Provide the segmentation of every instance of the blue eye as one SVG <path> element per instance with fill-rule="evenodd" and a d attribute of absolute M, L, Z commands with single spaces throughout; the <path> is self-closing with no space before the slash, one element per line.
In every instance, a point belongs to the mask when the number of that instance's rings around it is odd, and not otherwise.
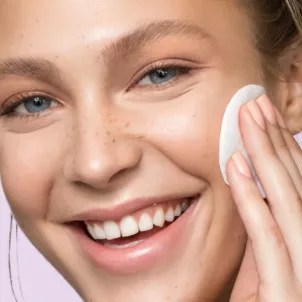
<path fill-rule="evenodd" d="M 34 113 L 43 111 L 49 108 L 50 108 L 51 102 L 53 100 L 49 100 L 51 99 L 44 97 L 37 96 L 29 98 L 23 101 L 25 102 L 23 103 L 26 110 L 30 113 Z"/>
<path fill-rule="evenodd" d="M 155 85 L 164 84 L 172 80 L 180 74 L 185 73 L 187 70 L 183 68 L 177 67 L 172 67 L 170 68 L 160 68 L 153 71 L 149 73 L 143 78 L 140 80 L 138 84 L 142 86 L 147 85 Z"/>
<path fill-rule="evenodd" d="M 13 108 L 14 113 L 21 114 L 31 114 L 40 113 L 48 109 L 56 106 L 57 104 L 54 100 L 49 97 L 43 96 L 31 96 L 33 97 L 28 97 L 23 99 L 20 103 Z"/>

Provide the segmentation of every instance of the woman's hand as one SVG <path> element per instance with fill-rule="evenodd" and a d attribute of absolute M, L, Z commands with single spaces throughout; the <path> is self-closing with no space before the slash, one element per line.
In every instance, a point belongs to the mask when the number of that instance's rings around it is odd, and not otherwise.
<path fill-rule="evenodd" d="M 227 165 L 227 173 L 230 186 L 234 199 L 247 231 L 248 241 L 244 258 L 231 297 L 231 302 L 302 302 L 302 152 L 291 133 L 287 130 L 281 115 L 275 108 L 267 97 L 263 96 L 256 101 L 251 102 L 241 108 L 240 115 L 240 128 L 246 148 L 261 184 L 267 196 L 267 200 L 263 199 L 254 181 L 251 177 L 251 173 L 243 157 L 236 153 Z"/>

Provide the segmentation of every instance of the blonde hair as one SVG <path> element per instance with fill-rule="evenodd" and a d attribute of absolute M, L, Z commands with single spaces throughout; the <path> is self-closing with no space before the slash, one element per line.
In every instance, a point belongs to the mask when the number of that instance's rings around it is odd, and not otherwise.
<path fill-rule="evenodd" d="M 297 27 L 297 29 L 300 35 L 302 36 L 302 2 L 300 2 L 297 0 L 285 0 L 286 2 L 286 4 L 290 12 Z"/>
<path fill-rule="evenodd" d="M 264 72 L 270 75 L 276 75 L 280 70 L 277 58 L 282 55 L 288 48 L 302 44 L 302 0 L 239 0 L 239 3 L 250 17 L 253 31 L 255 44 L 263 60 Z"/>

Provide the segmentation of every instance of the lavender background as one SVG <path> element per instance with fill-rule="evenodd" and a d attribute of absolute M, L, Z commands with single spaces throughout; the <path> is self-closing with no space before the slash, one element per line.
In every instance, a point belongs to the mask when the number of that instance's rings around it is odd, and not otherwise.
<path fill-rule="evenodd" d="M 78 302 L 82 301 L 76 293 L 54 268 L 43 257 L 29 241 L 19 228 L 18 250 L 16 247 L 16 242 L 15 237 L 16 233 L 15 222 L 13 225 L 13 233 L 12 248 L 11 252 L 13 280 L 15 290 L 18 302 L 50 302 L 59 301 Z M 11 290 L 9 278 L 8 260 L 9 240 L 10 210 L 2 190 L 0 186 L 0 302 L 16 302 Z M 17 249 L 19 257 L 19 273 L 23 296 L 22 295 L 19 287 L 18 280 L 17 259 L 16 255 Z M 296 138 L 302 147 L 302 131 Z"/>
<path fill-rule="evenodd" d="M 59 302 L 63 301 L 70 302 L 78 302 L 82 301 L 73 289 L 36 249 L 25 236 L 19 228 L 18 232 L 18 250 L 20 283 L 22 287 L 23 298 L 21 294 L 18 282 L 18 276 L 16 250 L 16 242 L 15 237 L 16 233 L 15 222 L 13 224 L 11 259 L 14 288 L 18 302 Z M 0 188 L 0 302 L 15 302 L 12 292 L 10 284 L 8 264 L 9 238 L 10 216 L 10 210 L 1 187 Z"/>

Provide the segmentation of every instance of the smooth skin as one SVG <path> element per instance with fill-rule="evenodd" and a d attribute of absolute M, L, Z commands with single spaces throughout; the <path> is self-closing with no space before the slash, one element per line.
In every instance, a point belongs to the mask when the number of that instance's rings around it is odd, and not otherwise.
<path fill-rule="evenodd" d="M 299 84 L 298 72 L 291 74 L 297 53 L 292 53 L 284 58 L 284 81 L 266 81 L 261 68 L 262 62 L 252 39 L 250 20 L 234 1 L 192 0 L 122 0 L 116 1 L 76 0 L 11 0 L 1 2 L 0 17 L 0 109 L 0 161 L 2 184 L 15 218 L 29 239 L 72 285 L 86 302 L 174 301 L 227 302 L 232 297 L 233 301 L 246 301 L 240 295 L 258 294 L 260 301 L 271 301 L 264 296 L 283 289 L 295 299 L 299 298 L 298 287 L 287 292 L 277 281 L 276 268 L 291 268 L 284 259 L 275 259 L 276 250 L 267 244 L 274 244 L 274 235 L 263 232 L 261 226 L 270 228 L 278 211 L 278 205 L 271 215 L 260 197 L 252 180 L 238 175 L 231 164 L 227 167 L 232 190 L 223 182 L 218 163 L 218 153 L 220 129 L 224 111 L 233 94 L 241 87 L 251 83 L 265 86 L 276 106 L 283 109 L 287 125 L 296 125 L 300 118 L 290 114 L 288 99 L 293 105 L 298 99 L 296 85 L 287 85 L 287 79 Z M 96 208 L 103 209 L 123 204 L 126 200 L 149 196 L 184 195 L 189 193 L 202 194 L 190 222 L 181 232 L 174 248 L 150 269 L 121 275 L 96 267 L 81 253 L 76 239 L 64 223 L 83 211 Z M 266 132 L 259 130 L 243 109 L 241 116 L 243 136 L 253 160 L 258 161 L 257 171 L 267 193 L 270 204 L 283 204 L 289 214 L 276 221 L 282 230 L 282 237 L 294 260 L 301 251 L 298 215 L 297 183 L 292 184 L 286 170 L 301 178 L 301 152 L 294 143 L 289 132 L 269 125 Z M 9 116 L 2 111 L 6 105 L 33 94 L 51 98 L 50 105 L 38 115 L 29 114 L 23 103 L 14 109 L 14 115 Z M 259 151 L 253 144 L 266 148 L 280 142 L 281 131 L 289 147 L 291 157 L 285 155 L 285 147 L 277 159 L 275 153 Z M 171 79 L 156 85 L 150 81 L 150 70 L 172 66 Z M 254 250 L 248 248 L 244 263 L 237 279 L 245 252 L 248 235 Z M 300 268 L 298 260 L 291 265 L 297 282 Z M 286 166 L 275 173 L 275 169 L 287 158 Z M 275 262 L 266 267 L 261 257 Z M 266 235 L 267 240 L 257 240 L 255 234 Z M 254 274 L 258 269 L 261 286 L 257 293 L 258 275 Z M 280 256 L 284 255 L 285 245 L 280 244 Z M 250 261 L 252 254 L 256 259 L 256 264 Z M 183 66 L 190 72 L 182 74 Z M 268 136 L 276 138 L 269 144 Z M 272 274 L 262 271 L 263 266 Z M 288 160 L 295 158 L 295 165 Z"/>

